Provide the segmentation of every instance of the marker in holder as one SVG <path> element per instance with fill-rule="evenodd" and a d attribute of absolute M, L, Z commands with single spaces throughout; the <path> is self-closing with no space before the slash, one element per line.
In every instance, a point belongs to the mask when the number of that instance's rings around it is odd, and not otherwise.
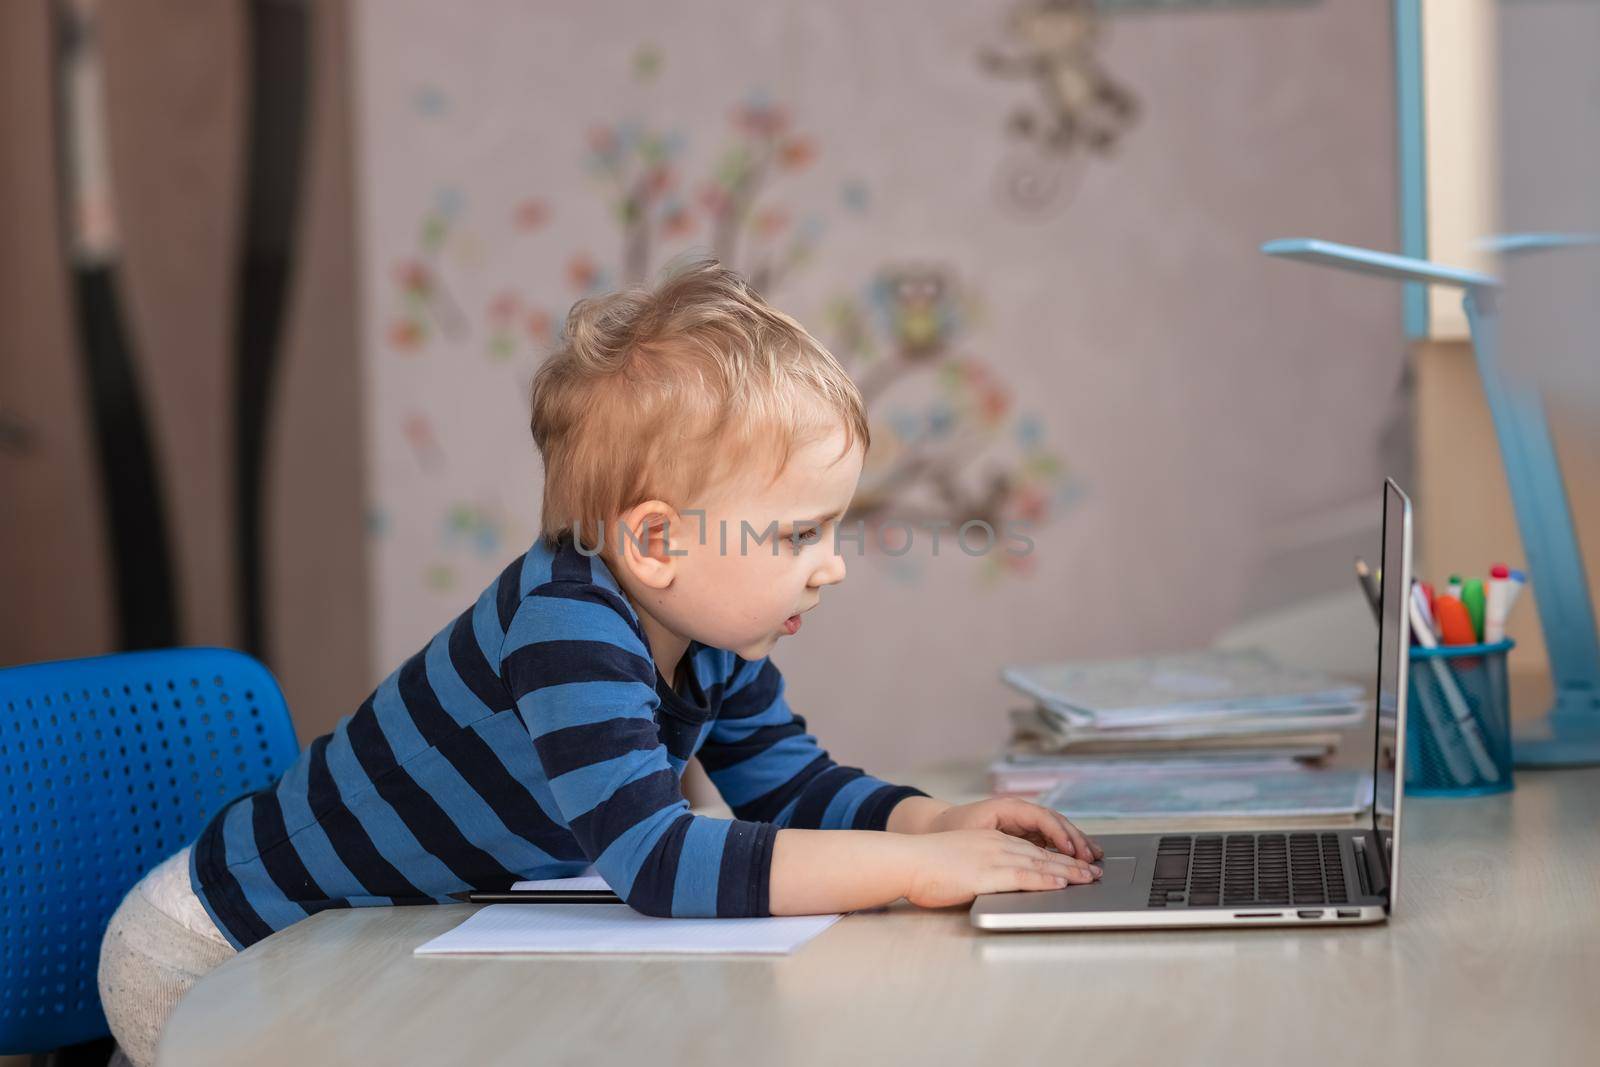
<path fill-rule="evenodd" d="M 1513 789 L 1507 654 L 1516 642 L 1506 639 L 1497 643 L 1411 648 L 1408 693 L 1410 711 L 1405 769 L 1406 792 L 1417 795 L 1482 795 Z"/>

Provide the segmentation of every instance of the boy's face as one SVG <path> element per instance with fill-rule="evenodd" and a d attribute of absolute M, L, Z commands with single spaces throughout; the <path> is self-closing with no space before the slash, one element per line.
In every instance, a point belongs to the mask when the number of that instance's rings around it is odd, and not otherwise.
<path fill-rule="evenodd" d="M 754 477 L 726 485 L 700 504 L 705 518 L 692 513 L 671 516 L 670 539 L 673 556 L 654 551 L 642 559 L 627 545 L 624 549 L 625 584 L 636 605 L 652 617 L 645 622 L 655 655 L 662 655 L 656 639 L 690 641 L 732 651 L 748 661 L 765 657 L 782 637 L 799 629 L 799 617 L 817 605 L 823 587 L 842 581 L 847 570 L 835 540 L 836 528 L 855 492 L 865 458 L 859 443 L 843 454 L 845 435 L 842 426 L 826 437 L 796 448 L 779 477 L 767 486 Z"/>

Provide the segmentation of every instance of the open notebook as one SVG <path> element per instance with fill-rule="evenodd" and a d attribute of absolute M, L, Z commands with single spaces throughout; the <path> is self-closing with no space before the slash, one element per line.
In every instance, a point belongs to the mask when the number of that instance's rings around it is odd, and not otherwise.
<path fill-rule="evenodd" d="M 705 954 L 782 955 L 791 953 L 840 919 L 839 914 L 758 918 L 658 918 L 644 915 L 623 904 L 515 903 L 484 906 L 452 930 L 416 948 L 415 955 L 512 954 Z M 590 874 L 572 878 L 519 882 L 514 889 L 609 889 L 600 876 Z"/>

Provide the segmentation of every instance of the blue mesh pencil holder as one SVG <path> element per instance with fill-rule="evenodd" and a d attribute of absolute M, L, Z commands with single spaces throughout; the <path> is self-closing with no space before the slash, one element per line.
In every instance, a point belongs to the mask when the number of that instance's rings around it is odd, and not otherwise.
<path fill-rule="evenodd" d="M 1477 795 L 1504 792 L 1513 788 L 1507 655 L 1515 641 L 1505 640 L 1497 643 L 1410 649 L 1405 785 L 1407 793 L 1425 795 Z"/>

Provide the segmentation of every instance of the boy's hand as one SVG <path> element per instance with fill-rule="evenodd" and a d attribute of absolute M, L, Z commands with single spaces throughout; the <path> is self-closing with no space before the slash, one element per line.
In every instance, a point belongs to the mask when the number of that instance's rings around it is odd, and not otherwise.
<path fill-rule="evenodd" d="M 997 830 L 964 829 L 899 838 L 912 852 L 911 876 L 905 896 L 913 904 L 924 907 L 945 907 L 970 902 L 978 893 L 1059 889 L 1071 884 L 1092 882 L 1100 876 L 1102 869 Z"/>
<path fill-rule="evenodd" d="M 927 824 L 926 833 L 959 830 L 997 830 L 1044 847 L 1053 847 L 1066 855 L 1090 862 L 1103 858 L 1104 852 L 1059 812 L 1017 798 L 994 798 L 974 803 L 948 807 Z"/>

